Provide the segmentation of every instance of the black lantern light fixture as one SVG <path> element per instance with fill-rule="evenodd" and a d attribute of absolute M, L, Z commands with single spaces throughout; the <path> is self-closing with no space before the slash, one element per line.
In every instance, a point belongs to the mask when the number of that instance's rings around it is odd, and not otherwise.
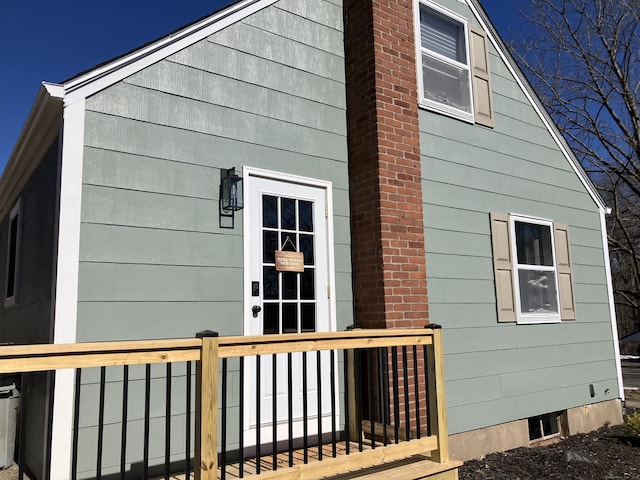
<path fill-rule="evenodd" d="M 234 228 L 235 220 L 235 211 L 243 209 L 243 197 L 242 178 L 238 175 L 234 167 L 229 169 L 221 169 L 220 174 L 220 187 L 219 202 L 220 228 Z M 231 225 L 223 225 L 223 218 L 231 218 Z"/>

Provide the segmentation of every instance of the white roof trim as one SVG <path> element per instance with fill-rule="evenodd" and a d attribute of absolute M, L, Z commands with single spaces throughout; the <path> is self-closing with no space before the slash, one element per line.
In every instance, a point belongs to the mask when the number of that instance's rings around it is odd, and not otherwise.
<path fill-rule="evenodd" d="M 73 104 L 80 99 L 87 97 L 199 41 L 218 31 L 231 25 L 258 11 L 271 5 L 278 0 L 243 0 L 228 7 L 181 30 L 106 64 L 79 75 L 64 83 L 65 105 Z"/>
<path fill-rule="evenodd" d="M 502 46 L 502 42 L 495 36 L 493 26 L 485 23 L 485 16 L 481 14 L 479 9 L 476 5 L 474 0 L 464 0 L 472 11 L 493 45 L 520 87 L 558 146 L 591 197 L 598 207 L 606 213 L 610 212 L 601 196 L 599 194 L 578 160 L 573 153 L 556 126 L 532 89 L 515 64 L 510 54 L 506 54 Z"/>

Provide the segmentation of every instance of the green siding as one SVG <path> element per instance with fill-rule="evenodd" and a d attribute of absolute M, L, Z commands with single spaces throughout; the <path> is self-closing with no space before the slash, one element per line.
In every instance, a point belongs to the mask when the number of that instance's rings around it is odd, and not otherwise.
<path fill-rule="evenodd" d="M 113 303 L 122 314 L 138 301 L 142 306 L 133 309 L 144 313 L 147 303 L 152 305 L 176 303 L 187 312 L 195 305 L 242 304 L 242 213 L 236 216 L 236 229 L 220 229 L 218 222 L 219 168 L 251 166 L 331 181 L 333 185 L 337 302 L 351 302 L 350 248 L 342 12 L 340 2 L 316 0 L 304 3 L 283 0 L 133 75 L 87 100 L 80 261 L 78 340 L 101 339 L 105 329 L 97 325 L 105 306 Z M 109 337 L 137 338 L 149 320 L 141 314 L 124 317 L 143 324 L 138 328 L 123 320 L 127 328 Z M 190 336 L 196 332 L 182 330 L 180 325 L 163 319 L 170 326 L 150 329 L 146 336 L 174 331 L 173 335 Z M 354 322 L 350 310 L 339 308 L 346 318 L 338 318 L 339 329 Z M 238 333 L 238 321 L 227 333 Z"/>
<path fill-rule="evenodd" d="M 250 166 L 332 182 L 336 284 L 337 329 L 353 324 L 351 280 L 350 237 L 342 5 L 338 0 L 280 1 L 86 99 L 80 250 L 77 341 L 188 337 L 208 328 L 227 336 L 243 334 L 243 213 L 237 211 L 234 229 L 220 229 L 218 213 L 219 175 L 222 168 Z M 85 477 L 95 468 L 99 374 L 94 371 L 83 376 L 79 468 Z M 140 369 L 132 369 L 127 460 L 133 473 L 141 468 L 144 382 Z M 164 462 L 164 372 L 154 367 L 151 401 L 151 464 Z M 176 365 L 173 372 L 172 429 L 171 460 L 182 460 L 185 439 L 184 366 Z M 121 369 L 108 369 L 105 445 L 120 445 Z M 229 363 L 229 423 L 238 423 L 238 363 Z M 105 475 L 119 466 L 118 448 L 112 448 L 103 461 Z M 238 442 L 236 427 L 228 439 L 230 449 Z"/>
<path fill-rule="evenodd" d="M 443 325 L 449 432 L 456 433 L 618 397 L 618 391 L 598 208 L 494 49 L 489 47 L 495 128 L 473 125 L 424 110 L 420 111 L 423 198 L 426 242 L 430 321 Z M 489 217 L 489 212 L 516 213 L 545 218 L 569 225 L 575 289 L 577 320 L 549 325 L 498 324 L 497 319 Z M 465 5 L 454 0 L 441 0 L 441 4 L 478 24 Z M 596 384 L 596 398 L 590 398 L 589 386 Z"/>

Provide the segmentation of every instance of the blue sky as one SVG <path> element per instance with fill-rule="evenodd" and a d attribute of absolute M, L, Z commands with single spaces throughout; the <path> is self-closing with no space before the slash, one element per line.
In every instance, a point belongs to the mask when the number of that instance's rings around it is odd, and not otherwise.
<path fill-rule="evenodd" d="M 230 2 L 226 0 L 111 0 L 107 2 L 84 0 L 0 0 L 0 89 L 3 99 L 0 109 L 0 171 L 4 167 L 29 112 L 42 81 L 60 82 L 111 58 L 118 56 L 217 10 Z M 518 30 L 514 6 L 527 0 L 481 0 L 504 39 L 508 38 L 507 29 Z"/>

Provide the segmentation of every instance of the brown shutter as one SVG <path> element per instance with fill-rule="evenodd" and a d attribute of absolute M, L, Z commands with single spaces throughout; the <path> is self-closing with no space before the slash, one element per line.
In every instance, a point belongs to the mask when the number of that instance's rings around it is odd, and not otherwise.
<path fill-rule="evenodd" d="M 513 264 L 511 250 L 509 219 L 508 215 L 492 213 L 490 215 L 494 270 L 497 307 L 498 322 L 516 322 L 516 313 L 513 277 Z"/>
<path fill-rule="evenodd" d="M 488 54 L 487 47 L 488 45 L 486 33 L 482 30 L 475 27 L 471 26 L 470 31 L 470 42 L 471 50 L 474 104 L 475 116 L 476 123 L 490 127 L 494 127 L 493 110 L 491 94 Z"/>
<path fill-rule="evenodd" d="M 560 310 L 561 320 L 575 320 L 575 302 L 572 273 L 572 267 L 570 255 L 570 246 L 567 225 L 559 224 L 554 224 L 554 233 L 556 260 L 557 265 L 558 289 L 560 304 Z"/>

